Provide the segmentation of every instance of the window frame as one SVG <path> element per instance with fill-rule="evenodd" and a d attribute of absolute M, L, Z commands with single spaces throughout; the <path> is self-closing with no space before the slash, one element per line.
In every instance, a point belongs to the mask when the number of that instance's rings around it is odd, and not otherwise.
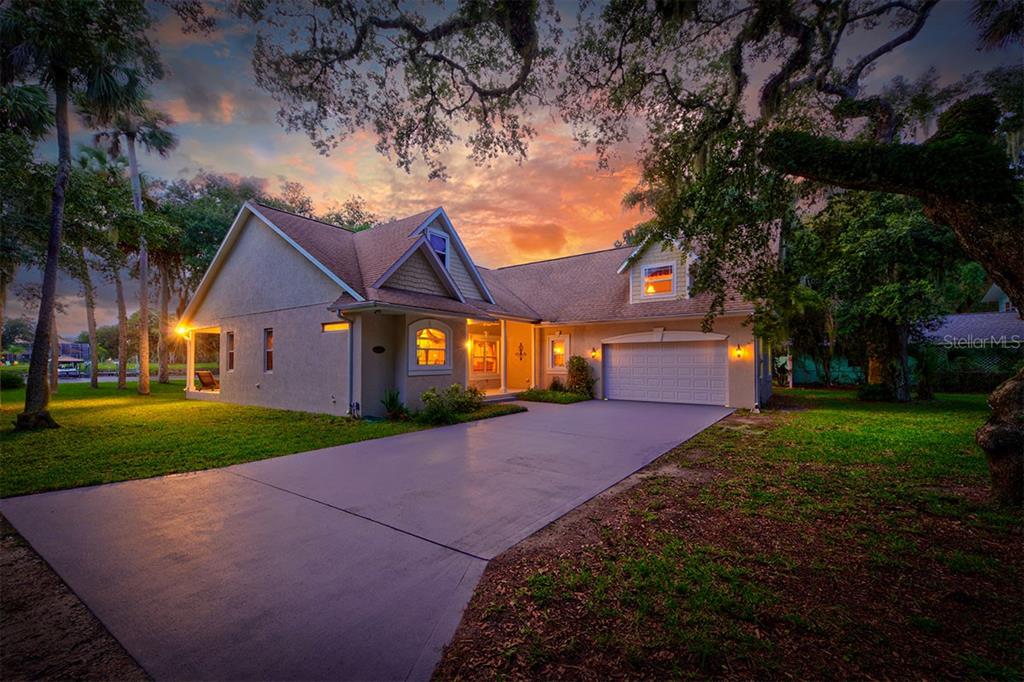
<path fill-rule="evenodd" d="M 451 326 L 437 319 L 431 318 L 424 318 L 409 324 L 407 332 L 407 372 L 409 376 L 448 375 L 452 373 L 452 362 L 455 349 L 454 336 Z M 418 332 L 429 328 L 437 329 L 445 334 L 445 362 L 441 365 L 418 365 L 416 337 Z"/>
<path fill-rule="evenodd" d="M 676 263 L 668 261 L 666 262 L 644 264 L 641 266 L 640 289 L 641 300 L 654 300 L 671 298 L 675 297 L 677 289 L 677 270 Z M 654 293 L 650 294 L 646 293 L 646 286 L 647 272 L 650 270 L 655 270 L 668 267 L 671 271 L 670 283 L 671 281 L 671 288 L 669 292 Z"/>
<path fill-rule="evenodd" d="M 350 331 L 351 323 L 343 320 L 328 322 L 321 322 L 321 333 L 334 333 L 346 331 Z"/>
<path fill-rule="evenodd" d="M 274 332 L 273 328 L 264 328 L 263 333 L 263 374 L 272 374 L 274 370 Z"/>
<path fill-rule="evenodd" d="M 431 249 L 441 262 L 447 271 L 450 260 L 451 246 L 451 240 L 448 234 L 441 230 L 431 228 L 426 231 L 427 245 Z M 430 240 L 435 236 L 440 237 L 445 242 L 445 249 L 443 258 L 437 252 Z"/>
<path fill-rule="evenodd" d="M 553 335 L 547 338 L 547 348 L 546 359 L 547 371 L 555 373 L 566 373 L 568 360 L 570 356 L 570 335 L 565 334 Z M 556 341 L 562 341 L 564 344 L 564 358 L 562 367 L 554 365 L 554 357 L 553 346 Z"/>
<path fill-rule="evenodd" d="M 235 346 L 235 331 L 225 331 L 226 368 L 228 372 L 233 372 L 235 369 L 235 355 L 236 351 Z"/>
<path fill-rule="evenodd" d="M 482 334 L 471 334 L 470 338 L 472 345 L 469 351 L 469 365 L 470 375 L 475 378 L 496 378 L 500 377 L 501 346 L 500 338 Z M 495 348 L 494 358 L 495 362 L 495 369 L 493 372 L 483 371 L 477 371 L 473 369 L 474 352 L 478 341 L 485 343 L 493 343 Z M 485 366 L 487 357 L 486 353 L 483 355 Z"/>

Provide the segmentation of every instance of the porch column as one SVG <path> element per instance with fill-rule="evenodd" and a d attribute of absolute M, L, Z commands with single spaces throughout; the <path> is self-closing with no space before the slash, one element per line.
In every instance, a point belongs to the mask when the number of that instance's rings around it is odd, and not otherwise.
<path fill-rule="evenodd" d="M 507 340 L 507 324 L 505 319 L 500 319 L 500 344 L 501 352 L 499 353 L 500 359 L 500 380 L 501 384 L 500 389 L 501 394 L 507 393 L 507 355 L 508 351 Z"/>
<path fill-rule="evenodd" d="M 186 393 L 192 392 L 194 388 L 195 360 L 195 346 L 196 334 L 195 330 L 190 330 L 186 337 L 186 382 L 185 387 Z"/>

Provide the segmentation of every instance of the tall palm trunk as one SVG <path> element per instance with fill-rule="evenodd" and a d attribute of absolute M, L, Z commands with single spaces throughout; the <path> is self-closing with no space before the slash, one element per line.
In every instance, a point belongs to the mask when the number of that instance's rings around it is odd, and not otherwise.
<path fill-rule="evenodd" d="M 29 370 L 24 411 L 18 415 L 15 427 L 19 430 L 25 430 L 59 426 L 48 413 L 49 391 L 46 381 L 47 356 L 49 352 L 54 318 L 54 310 L 66 191 L 69 181 L 71 162 L 68 109 L 69 81 L 67 72 L 56 70 L 52 75 L 55 94 L 55 120 L 58 143 L 58 161 L 52 196 L 51 214 L 39 312 Z"/>
<path fill-rule="evenodd" d="M 165 266 L 160 268 L 160 314 L 159 323 L 158 356 L 159 367 L 158 372 L 158 383 L 165 384 L 169 383 L 169 342 L 170 338 L 169 307 L 171 293 L 170 288 L 169 274 Z"/>
<path fill-rule="evenodd" d="M 140 281 L 139 300 L 139 361 L 138 394 L 147 396 L 150 392 L 149 359 L 149 303 L 148 280 L 149 275 L 148 256 L 144 228 L 140 231 L 139 252 L 139 277 Z M 126 135 L 132 193 L 135 210 L 141 215 L 143 211 L 143 207 L 141 195 L 141 184 L 136 154 L 134 133 Z"/>
<path fill-rule="evenodd" d="M 2 329 L 4 319 L 4 314 L 6 305 L 7 291 L 9 283 L 13 278 L 13 272 L 9 275 L 6 273 L 0 273 L 0 329 Z"/>
<path fill-rule="evenodd" d="M 88 336 L 90 348 L 90 387 L 99 389 L 98 374 L 98 355 L 95 308 L 95 292 L 85 254 L 84 248 L 80 246 L 79 250 L 81 277 L 81 283 L 83 287 L 86 306 Z"/>
<path fill-rule="evenodd" d="M 117 389 L 127 389 L 128 342 L 128 327 L 127 312 L 123 284 L 119 268 L 115 268 L 113 277 L 115 285 L 118 314 L 118 366 Z"/>
<path fill-rule="evenodd" d="M 52 311 L 51 332 L 50 355 L 49 374 L 48 378 L 50 395 L 58 392 L 59 388 L 59 369 L 60 343 L 56 320 L 56 309 Z"/>

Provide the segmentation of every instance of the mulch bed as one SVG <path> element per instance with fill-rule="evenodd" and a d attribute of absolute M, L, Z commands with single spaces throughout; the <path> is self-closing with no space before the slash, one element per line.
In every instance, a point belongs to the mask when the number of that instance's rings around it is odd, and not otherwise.
<path fill-rule="evenodd" d="M 779 518 L 734 507 L 708 481 L 728 481 L 733 474 L 726 459 L 683 446 L 494 560 L 487 569 L 435 674 L 436 679 L 658 679 L 686 677 L 827 679 L 856 677 L 886 679 L 1021 678 L 1024 596 L 1021 579 L 1024 564 L 1020 528 L 1002 532 L 964 518 L 941 517 L 897 505 L 884 509 L 866 503 L 843 513 Z M 737 572 L 711 579 L 724 595 L 739 595 L 738 601 L 687 620 L 684 608 L 668 600 L 647 605 L 639 594 L 619 582 L 663 579 L 649 574 L 633 559 L 661 551 L 670 541 L 704 560 Z M 776 415 L 734 415 L 720 425 L 728 429 L 771 429 Z M 761 474 L 785 480 L 784 464 L 765 463 Z M 961 486 L 956 495 L 984 500 L 984 487 Z M 611 584 L 576 581 L 578 576 L 617 575 Z M 680 630 L 671 628 L 679 620 L 689 623 Z"/>
<path fill-rule="evenodd" d="M 48 679 L 70 680 L 87 679 L 122 680 L 148 680 L 148 676 L 70 589 L 4 518 L 0 516 L 0 640 L 0 678 L 7 680 Z"/>

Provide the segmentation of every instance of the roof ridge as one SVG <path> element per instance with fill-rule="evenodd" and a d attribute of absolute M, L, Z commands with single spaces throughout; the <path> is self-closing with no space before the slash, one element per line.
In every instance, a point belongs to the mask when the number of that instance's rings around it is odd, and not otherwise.
<path fill-rule="evenodd" d="M 313 218 L 306 216 L 258 201 L 254 200 L 250 200 L 256 205 L 260 207 L 284 213 L 289 215 L 321 224 L 355 234 L 356 230 L 350 228 L 321 220 L 317 218 Z"/>
<path fill-rule="evenodd" d="M 544 259 L 506 266 L 494 269 L 491 271 L 503 270 L 536 264 L 550 262 L 567 259 L 619 250 L 632 249 L 636 247 L 630 246 L 623 246 L 621 247 L 613 247 L 575 254 Z"/>
<path fill-rule="evenodd" d="M 385 222 L 378 223 L 376 226 L 383 226 L 390 225 L 414 218 L 419 216 L 432 214 L 442 207 L 438 206 L 433 208 L 415 213 L 399 218 Z"/>

